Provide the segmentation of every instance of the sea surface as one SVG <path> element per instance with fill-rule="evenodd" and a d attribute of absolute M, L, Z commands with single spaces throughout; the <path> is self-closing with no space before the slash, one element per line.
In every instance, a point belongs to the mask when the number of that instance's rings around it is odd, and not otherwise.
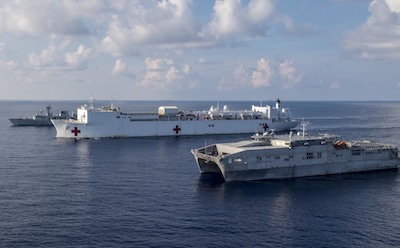
<path fill-rule="evenodd" d="M 400 247 L 400 176 L 398 172 L 379 172 L 285 180 L 236 183 L 225 183 L 218 177 L 205 177 L 200 175 L 190 150 L 207 144 L 248 139 L 250 135 L 146 138 L 96 139 L 68 140 L 55 137 L 54 127 L 13 127 L 7 118 L 29 116 L 43 108 L 48 102 L 52 105 L 54 113 L 64 110 L 74 111 L 86 101 L 57 101 L 53 102 L 25 101 L 0 101 L 0 247 Z M 309 128 L 311 133 L 329 133 L 341 135 L 343 139 L 368 139 L 400 146 L 400 102 L 283 102 L 281 106 L 290 108 L 295 119 L 305 119 L 312 122 Z M 207 109 L 212 105 L 216 106 L 217 102 L 193 101 L 113 101 L 125 111 L 156 111 L 159 105 L 175 105 L 184 110 L 198 110 Z M 221 102 L 220 106 L 227 104 L 232 109 L 250 109 L 252 105 L 260 102 Z M 98 101 L 98 106 L 110 103 Z M 271 100 L 263 103 L 274 104 Z"/>

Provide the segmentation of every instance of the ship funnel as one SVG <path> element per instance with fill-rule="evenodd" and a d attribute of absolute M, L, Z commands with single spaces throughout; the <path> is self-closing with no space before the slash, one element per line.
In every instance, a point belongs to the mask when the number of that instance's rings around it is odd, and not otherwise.
<path fill-rule="evenodd" d="M 281 104 L 279 97 L 276 101 L 276 109 L 280 110 L 281 105 L 280 102 Z"/>

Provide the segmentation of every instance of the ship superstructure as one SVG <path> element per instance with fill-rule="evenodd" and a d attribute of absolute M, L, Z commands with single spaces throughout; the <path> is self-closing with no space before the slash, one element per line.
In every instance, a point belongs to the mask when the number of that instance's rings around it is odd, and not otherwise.
<path fill-rule="evenodd" d="M 177 106 L 159 106 L 158 112 L 146 113 L 142 112 L 128 113 L 123 112 L 112 104 L 107 107 L 95 108 L 92 103 L 88 105 L 84 105 L 77 109 L 77 118 L 66 120 L 51 120 L 57 131 L 56 137 L 71 138 L 97 138 L 166 136 L 195 135 L 226 134 L 235 134 L 261 132 L 267 130 L 268 128 L 276 130 L 277 132 L 290 130 L 298 125 L 297 121 L 292 120 L 290 112 L 288 108 L 282 108 L 278 99 L 275 106 L 252 106 L 251 110 L 230 110 L 226 105 L 222 109 L 212 107 L 207 111 L 180 111 Z"/>

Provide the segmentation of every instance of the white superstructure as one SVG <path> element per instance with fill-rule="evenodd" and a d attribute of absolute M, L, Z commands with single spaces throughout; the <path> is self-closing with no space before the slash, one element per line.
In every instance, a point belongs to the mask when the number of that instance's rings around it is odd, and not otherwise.
<path fill-rule="evenodd" d="M 160 106 L 158 112 L 150 113 L 123 113 L 119 108 L 112 105 L 110 107 L 94 108 L 93 104 L 81 106 L 77 111 L 77 119 L 61 120 L 51 120 L 57 131 L 56 137 L 71 138 L 95 138 L 118 137 L 172 136 L 187 135 L 230 134 L 262 132 L 268 129 L 273 129 L 277 131 L 286 131 L 297 126 L 299 122 L 291 120 L 291 115 L 289 109 L 285 108 L 281 108 L 279 98 L 275 107 L 269 106 L 252 106 L 252 110 L 230 110 L 226 105 L 222 109 L 211 107 L 209 111 L 181 111 L 175 106 Z"/>
<path fill-rule="evenodd" d="M 356 141 L 352 142 L 340 140 L 338 136 L 326 135 L 312 136 L 304 135 L 276 135 L 272 133 L 260 135 L 255 135 L 252 140 L 230 143 L 215 144 L 191 151 L 194 156 L 201 173 L 220 173 L 226 181 L 243 181 L 290 178 L 359 172 L 393 169 L 397 171 L 400 164 L 398 149 L 392 145 L 375 143 L 368 141 Z"/>

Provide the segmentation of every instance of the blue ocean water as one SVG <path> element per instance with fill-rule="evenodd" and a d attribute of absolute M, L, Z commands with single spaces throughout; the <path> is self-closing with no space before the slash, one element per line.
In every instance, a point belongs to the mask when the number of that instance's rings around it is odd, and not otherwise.
<path fill-rule="evenodd" d="M 400 178 L 398 172 L 380 172 L 287 180 L 238 183 L 224 183 L 220 178 L 200 176 L 190 150 L 207 144 L 248 139 L 248 135 L 84 140 L 75 141 L 55 138 L 55 130 L 51 127 L 12 127 L 7 118 L 29 116 L 45 106 L 45 102 L 0 101 L 0 246 L 5 247 L 253 247 L 400 247 Z M 311 121 L 310 131 L 318 133 L 331 133 L 338 134 L 347 139 L 371 139 L 400 146 L 400 102 L 282 102 L 282 106 L 290 108 L 295 118 Z M 125 101 L 113 103 L 128 111 L 143 110 L 154 111 L 161 105 L 176 105 L 183 109 L 208 109 L 213 102 Z M 55 113 L 63 109 L 73 111 L 85 102 L 59 102 L 51 102 Z M 219 102 L 229 105 L 231 109 L 249 109 L 251 105 L 260 102 Z"/>

